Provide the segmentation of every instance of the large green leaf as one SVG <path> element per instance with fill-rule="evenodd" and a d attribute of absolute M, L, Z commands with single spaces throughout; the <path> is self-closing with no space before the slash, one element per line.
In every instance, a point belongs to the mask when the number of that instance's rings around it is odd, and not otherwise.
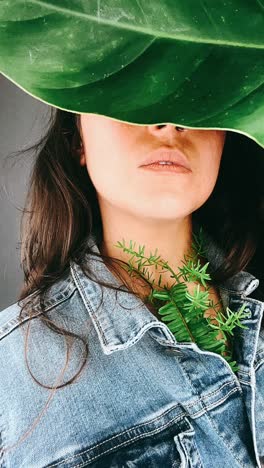
<path fill-rule="evenodd" d="M 46 103 L 59 108 L 75 112 L 101 114 L 124 121 L 139 124 L 146 124 L 172 122 L 186 127 L 231 129 L 246 134 L 264 147 L 264 11 L 263 0 L 26 0 L 0 0 L 0 69 L 4 75 L 28 93 Z"/>

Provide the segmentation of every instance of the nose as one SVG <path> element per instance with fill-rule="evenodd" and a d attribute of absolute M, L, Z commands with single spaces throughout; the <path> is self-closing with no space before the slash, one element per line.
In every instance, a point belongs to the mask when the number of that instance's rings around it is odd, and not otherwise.
<path fill-rule="evenodd" d="M 164 138 L 166 141 L 171 140 L 172 142 L 178 137 L 180 132 L 184 132 L 183 133 L 187 132 L 187 129 L 182 127 L 171 124 L 162 124 L 160 125 L 149 125 L 148 128 L 149 128 L 149 132 L 154 136 L 158 138 Z"/>
<path fill-rule="evenodd" d="M 179 126 L 176 126 L 172 124 L 161 124 L 159 125 L 149 125 L 149 127 L 151 131 L 157 133 L 155 132 L 160 132 L 160 129 L 166 129 L 162 131 L 165 132 L 163 131 L 167 132 L 172 131 L 174 132 L 175 130 L 180 131 L 186 131 L 188 130 L 184 128 Z"/>

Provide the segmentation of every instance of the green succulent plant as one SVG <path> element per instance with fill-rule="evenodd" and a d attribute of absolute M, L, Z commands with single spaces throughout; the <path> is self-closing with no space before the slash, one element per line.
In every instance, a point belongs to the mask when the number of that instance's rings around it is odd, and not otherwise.
<path fill-rule="evenodd" d="M 123 267 L 132 278 L 134 271 L 144 277 L 151 286 L 151 291 L 146 301 L 152 305 L 160 316 L 160 320 L 166 323 L 178 342 L 194 342 L 202 349 L 221 355 L 227 361 L 234 373 L 240 368 L 232 357 L 232 352 L 227 343 L 233 343 L 233 331 L 235 327 L 248 328 L 240 322 L 251 314 L 245 311 L 246 303 L 237 311 L 232 311 L 228 306 L 224 312 L 222 306 L 217 308 L 218 304 L 208 298 L 211 287 L 206 283 L 211 281 L 211 276 L 207 272 L 209 261 L 202 266 L 199 257 L 205 257 L 203 230 L 201 226 L 198 235 L 193 234 L 192 247 L 190 253 L 184 256 L 183 266 L 178 269 L 180 273 L 176 274 L 166 262 L 157 255 L 157 248 L 154 254 L 150 253 L 148 257 L 144 255 L 145 246 L 139 246 L 138 251 L 135 250 L 135 242 L 130 241 L 130 246 L 126 247 L 124 238 L 122 242 L 118 241 L 115 247 L 121 248 L 124 252 L 133 255 Z M 159 276 L 158 285 L 159 289 L 155 289 L 154 280 L 150 279 L 153 274 L 147 268 L 154 265 L 156 270 L 159 266 L 163 271 Z M 171 277 L 175 279 L 175 283 L 170 287 L 166 284 L 161 285 L 162 274 L 167 271 L 171 272 Z M 192 293 L 189 292 L 187 284 L 194 281 L 198 282 Z M 212 320 L 211 316 L 204 317 L 207 309 L 212 309 L 216 312 Z M 200 290 L 200 284 L 204 287 L 205 291 Z M 132 263 L 134 257 L 138 258 L 134 262 L 136 266 Z M 159 305 L 164 301 L 165 305 Z"/>

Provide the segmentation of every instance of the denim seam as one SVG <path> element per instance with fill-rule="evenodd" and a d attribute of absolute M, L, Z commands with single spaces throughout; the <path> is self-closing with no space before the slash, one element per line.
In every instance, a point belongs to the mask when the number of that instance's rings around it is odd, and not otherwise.
<path fill-rule="evenodd" d="M 237 392 L 237 388 L 233 388 L 225 395 L 220 399 L 213 403 L 205 406 L 206 411 L 209 410 L 213 409 L 213 408 L 217 407 L 227 399 L 228 399 L 230 395 Z"/>
<path fill-rule="evenodd" d="M 230 451 L 233 454 L 234 458 L 235 459 L 236 459 L 238 463 L 241 463 L 242 462 L 238 459 L 236 454 L 233 450 L 225 440 L 219 432 L 213 421 L 212 416 L 211 418 L 210 412 L 207 411 L 205 406 L 202 400 L 199 396 L 195 387 L 194 387 L 192 382 L 190 378 L 189 377 L 188 373 L 185 369 L 183 364 L 182 369 L 190 383 L 190 385 L 194 392 L 197 396 L 201 403 L 201 404 L 205 411 L 205 415 L 210 423 L 217 433 L 224 444 Z M 243 464 L 239 465 L 244 468 L 246 468 L 245 465 L 241 465 Z"/>
<path fill-rule="evenodd" d="M 255 372 L 259 369 L 260 366 L 264 364 L 264 358 L 263 358 L 259 361 L 258 361 L 256 366 L 254 366 Z"/>
<path fill-rule="evenodd" d="M 240 378 L 240 383 L 251 388 L 251 384 L 250 383 L 245 381 L 241 379 Z"/>
<path fill-rule="evenodd" d="M 86 294 L 86 290 L 83 286 L 79 279 L 79 275 L 75 270 L 75 269 L 71 267 L 72 271 L 72 275 L 77 286 L 76 286 L 79 292 L 92 319 L 95 323 L 98 328 L 99 331 L 103 341 L 103 345 L 107 347 L 107 342 L 103 331 L 100 324 L 97 319 L 95 313 L 94 315 L 94 310 Z"/>
<path fill-rule="evenodd" d="M 72 294 L 71 291 L 69 296 L 69 290 L 72 286 L 73 288 L 73 293 L 76 289 L 76 287 L 73 281 L 71 280 L 72 281 L 67 281 L 66 284 L 62 290 L 60 290 L 52 296 L 52 298 L 54 301 L 55 302 L 51 305 L 48 305 L 45 309 L 44 307 L 44 311 L 49 310 L 53 307 L 55 307 L 58 303 L 62 302 L 70 297 L 71 297 Z M 32 294 L 32 296 L 36 295 L 37 297 L 37 292 L 39 291 L 34 291 L 34 292 L 22 300 L 21 302 L 24 302 L 26 298 L 27 300 Z M 57 299 L 61 296 L 65 296 L 61 299 Z"/>
<path fill-rule="evenodd" d="M 26 322 L 27 321 L 37 317 L 51 310 L 56 307 L 60 304 L 70 299 L 77 289 L 76 287 L 75 287 L 68 297 L 64 297 L 56 302 L 56 303 L 46 307 L 43 311 L 38 309 L 35 310 L 37 310 L 36 314 L 32 316 L 27 315 L 26 314 L 20 322 L 17 318 L 17 317 L 6 322 L 0 328 L 0 341 L 4 338 L 21 324 Z M 12 328 L 8 328 L 5 333 L 5 328 L 8 324 L 12 325 L 12 323 L 14 323 L 14 327 Z M 1 330 L 4 330 L 2 335 Z"/>
<path fill-rule="evenodd" d="M 163 330 L 165 327 L 155 321 L 151 321 L 147 323 L 142 327 L 140 329 L 136 334 L 132 340 L 127 341 L 121 345 L 117 347 L 118 346 L 112 347 L 108 347 L 110 351 L 115 351 L 118 349 L 125 349 L 129 346 L 133 345 L 140 340 L 140 339 L 149 329 L 153 328 L 153 323 L 157 329 L 158 328 L 159 328 Z M 106 346 L 108 346 L 106 341 L 105 339 L 105 335 L 103 335 L 104 337 L 104 342 Z M 171 341 L 167 341 L 164 343 L 168 344 L 172 344 L 172 342 Z M 103 333 L 102 329 L 100 326 L 100 330 L 102 331 L 102 335 Z M 98 320 L 97 323 L 99 323 Z"/>
<path fill-rule="evenodd" d="M 218 434 L 220 438 L 221 438 L 223 442 L 226 446 L 230 450 L 234 457 L 240 465 L 238 465 L 244 468 L 247 468 L 246 465 L 242 464 L 241 460 L 239 458 L 238 459 L 236 454 L 233 450 L 225 440 L 221 434 L 219 432 L 212 418 L 211 417 L 210 413 L 207 413 L 208 418 L 215 430 Z"/>
<path fill-rule="evenodd" d="M 252 383 L 251 400 L 250 409 L 252 428 L 251 426 L 252 434 L 253 444 L 258 466 L 260 465 L 259 460 L 259 456 L 257 443 L 256 430 L 256 421 L 255 417 L 256 403 L 256 371 L 254 367 L 254 362 L 256 358 L 257 353 L 258 339 L 260 338 L 257 339 L 256 335 L 254 335 L 255 340 L 254 341 L 254 359 L 251 363 L 250 370 L 250 380 Z M 259 337 L 261 328 L 261 323 L 259 320 L 258 325 L 258 337 Z M 260 311 L 263 315 L 264 304 L 262 301 Z"/>
<path fill-rule="evenodd" d="M 5 447 L 4 434 L 5 434 L 3 425 L 2 424 L 2 413 L 0 413 L 0 467 L 4 467 L 3 468 L 6 466 L 5 461 L 5 457 L 4 453 L 5 451 Z M 3 408 L 3 406 L 0 407 Z"/>
<path fill-rule="evenodd" d="M 190 435 L 192 438 L 192 447 L 195 451 L 198 463 L 196 463 L 197 468 L 203 468 L 201 457 L 195 438 L 195 431 L 192 425 L 189 430 L 179 433 L 175 438 L 175 442 L 176 448 L 181 459 L 184 463 L 184 467 L 187 461 L 188 466 L 189 464 L 189 455 L 184 442 L 184 435 Z M 174 468 L 178 467 L 178 463 L 176 459 L 173 463 L 172 468 Z M 184 419 L 188 425 L 190 423 L 187 417 L 184 417 Z M 184 456 L 184 460 L 182 460 L 182 459 L 180 451 L 183 452 Z"/>
<path fill-rule="evenodd" d="M 165 340 L 162 340 L 157 337 L 153 338 L 155 337 L 151 336 L 152 339 L 162 345 L 170 345 L 175 344 L 172 341 L 164 339 Z M 156 323 L 156 321 L 152 321 L 154 322 L 149 322 L 152 323 Z M 176 350 L 180 353 L 182 351 L 178 350 Z M 174 350 L 174 348 L 171 349 Z M 163 326 L 162 329 L 164 328 Z M 183 343 L 182 341 L 181 344 Z M 161 328 L 160 326 L 159 328 Z"/>
<path fill-rule="evenodd" d="M 140 339 L 143 334 L 155 324 L 159 328 L 163 329 L 166 327 L 161 323 L 156 320 L 152 320 L 139 330 L 140 334 L 138 332 L 136 335 L 131 341 L 125 343 L 117 348 L 118 347 L 109 347 L 106 337 L 99 321 L 94 313 L 94 310 L 88 298 L 87 299 L 86 291 L 79 280 L 79 275 L 72 271 L 73 278 L 77 285 L 78 284 L 77 288 L 79 291 L 87 309 L 90 311 L 90 315 L 95 324 L 95 328 L 97 328 L 99 332 L 99 340 L 102 339 L 102 343 L 104 347 L 109 349 L 110 352 L 114 352 L 119 349 L 123 349 L 133 345 Z M 173 344 L 169 341 L 166 341 L 167 344 Z"/>
<path fill-rule="evenodd" d="M 245 376 L 250 376 L 251 374 L 252 373 L 242 370 L 239 369 L 239 373 L 242 374 L 247 375 Z"/>
<path fill-rule="evenodd" d="M 105 454 L 114 449 L 130 444 L 139 439 L 149 437 L 149 436 L 162 431 L 169 426 L 181 419 L 184 420 L 184 415 L 183 414 L 176 416 L 165 424 L 147 433 L 141 434 L 128 441 L 123 442 L 103 452 L 96 456 L 89 459 L 89 462 Z M 121 433 L 116 434 L 116 435 L 97 444 L 90 448 L 71 457 L 65 458 L 62 462 L 56 463 L 52 465 L 47 465 L 51 468 L 55 466 L 58 466 L 66 461 L 67 462 L 81 455 L 87 454 L 89 451 L 93 450 L 103 444 L 110 441 L 115 438 L 127 433 L 132 429 L 142 427 L 140 426 L 146 425 L 160 418 L 172 409 L 177 407 L 179 405 L 175 405 L 175 406 L 171 408 L 158 417 L 151 420 L 145 423 L 140 424 L 126 430 Z M 82 464 L 80 465 L 76 465 L 74 468 L 85 466 Z"/>
<path fill-rule="evenodd" d="M 125 342 L 120 345 L 115 345 L 111 347 L 109 346 L 99 322 L 96 317 L 97 316 L 93 316 L 95 322 L 100 330 L 103 337 L 103 342 L 110 352 L 113 352 L 121 349 L 125 349 L 133 345 L 141 339 L 141 338 L 145 333 L 147 331 L 152 328 L 153 328 L 153 325 L 157 328 L 164 330 L 165 326 L 161 323 L 155 320 L 152 320 L 144 325 L 145 326 L 141 327 L 134 337 L 134 338 Z M 160 343 L 160 344 L 164 344 L 164 343 L 169 345 L 174 344 L 172 341 L 165 340 Z"/>
<path fill-rule="evenodd" d="M 220 393 L 222 389 L 226 386 L 230 385 L 230 383 L 236 383 L 232 381 L 231 382 L 227 382 L 223 384 L 217 389 L 209 393 L 205 394 L 206 395 L 202 397 L 202 400 L 205 400 L 212 396 L 218 394 L 216 393 Z M 196 399 L 194 402 L 186 404 L 187 407 L 189 407 L 193 406 L 199 402 L 199 399 Z M 238 392 L 241 393 L 241 390 L 236 386 L 234 390 L 236 391 L 240 391 Z"/>
<path fill-rule="evenodd" d="M 216 408 L 228 398 L 229 398 L 229 396 L 237 391 L 237 389 L 235 388 L 233 389 L 232 389 L 224 396 L 219 400 L 218 400 L 210 405 L 203 405 L 203 409 L 197 411 L 191 415 L 190 416 L 195 419 L 198 417 L 199 417 L 206 413 L 208 409 L 210 411 L 211 409 Z"/>

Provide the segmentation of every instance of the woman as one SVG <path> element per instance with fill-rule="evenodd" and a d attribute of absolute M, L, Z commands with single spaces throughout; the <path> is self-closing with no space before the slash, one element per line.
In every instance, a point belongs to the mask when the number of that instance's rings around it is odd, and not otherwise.
<path fill-rule="evenodd" d="M 133 125 L 95 114 L 77 115 L 55 109 L 47 135 L 36 145 L 37 158 L 32 171 L 22 232 L 22 263 L 26 281 L 18 301 L 0 313 L 0 441 L 3 467 L 153 467 L 223 467 L 228 462 L 231 467 L 260 467 L 264 460 L 263 439 L 264 342 L 263 331 L 263 237 L 263 150 L 245 136 L 222 130 L 183 129 L 173 125 Z M 236 374 L 221 356 L 199 348 L 195 343 L 179 342 L 147 301 L 151 285 L 140 276 L 133 279 L 122 267 L 128 262 L 128 256 L 114 245 L 123 239 L 145 245 L 147 254 L 156 249 L 175 271 L 181 266 L 184 255 L 189 251 L 194 233 L 199 226 L 204 228 L 211 279 L 211 299 L 233 310 L 246 304 L 249 315 L 243 322 L 246 328 L 236 328 L 233 343 L 233 355 L 240 367 Z M 150 157 L 156 159 L 168 158 L 184 165 L 185 169 L 144 168 Z M 166 271 L 162 279 L 172 287 L 171 276 Z M 150 267 L 157 284 L 159 272 Z M 187 286 L 192 292 L 196 285 L 194 281 Z"/>

